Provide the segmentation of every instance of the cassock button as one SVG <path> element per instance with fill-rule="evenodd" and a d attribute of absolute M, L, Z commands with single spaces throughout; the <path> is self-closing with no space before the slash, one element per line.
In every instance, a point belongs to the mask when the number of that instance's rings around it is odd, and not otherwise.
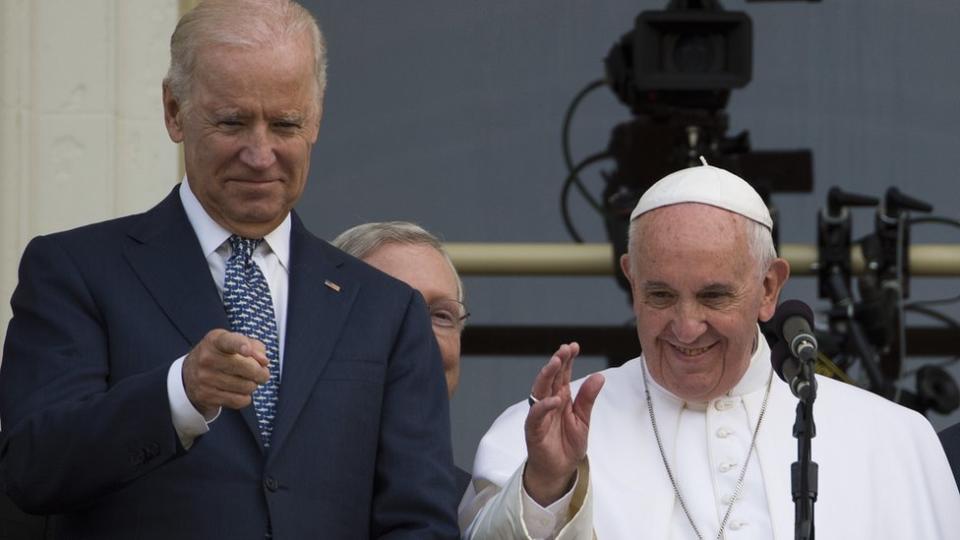
<path fill-rule="evenodd" d="M 725 411 L 731 408 L 733 405 L 732 401 L 726 400 L 717 400 L 715 403 L 715 409 L 719 411 Z"/>
<path fill-rule="evenodd" d="M 719 472 L 724 473 L 728 472 L 734 468 L 736 464 L 728 462 L 724 462 L 719 465 Z"/>

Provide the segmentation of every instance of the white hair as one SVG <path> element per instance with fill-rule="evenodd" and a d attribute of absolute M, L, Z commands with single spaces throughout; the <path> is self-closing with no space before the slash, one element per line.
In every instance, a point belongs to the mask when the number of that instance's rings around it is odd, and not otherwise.
<path fill-rule="evenodd" d="M 203 0 L 193 9 L 184 15 L 177 24 L 170 41 L 171 63 L 163 83 L 169 87 L 175 99 L 184 106 L 188 103 L 198 51 L 210 46 L 225 45 L 242 47 L 269 46 L 287 42 L 306 33 L 311 39 L 313 50 L 317 105 L 321 105 L 326 85 L 326 49 L 323 36 L 315 19 L 302 5 L 290 0 Z"/>
<path fill-rule="evenodd" d="M 774 260 L 778 257 L 773 240 L 772 231 L 762 224 L 747 218 L 742 218 L 746 228 L 747 244 L 757 266 L 758 271 L 761 281 L 766 274 Z"/>
<path fill-rule="evenodd" d="M 334 246 L 359 259 L 363 259 L 371 255 L 382 246 L 390 244 L 425 245 L 433 248 L 442 255 L 455 277 L 457 288 L 457 300 L 464 302 L 464 291 L 462 281 L 451 259 L 438 238 L 418 225 L 403 221 L 365 223 L 351 228 L 338 235 L 332 242 Z"/>

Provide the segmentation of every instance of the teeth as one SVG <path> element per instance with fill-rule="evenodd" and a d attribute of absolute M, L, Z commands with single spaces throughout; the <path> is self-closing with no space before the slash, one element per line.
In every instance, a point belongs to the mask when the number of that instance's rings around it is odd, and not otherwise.
<path fill-rule="evenodd" d="M 677 346 L 673 346 L 677 351 L 686 356 L 696 356 L 702 354 L 710 349 L 710 347 L 694 348 L 686 348 Z"/>

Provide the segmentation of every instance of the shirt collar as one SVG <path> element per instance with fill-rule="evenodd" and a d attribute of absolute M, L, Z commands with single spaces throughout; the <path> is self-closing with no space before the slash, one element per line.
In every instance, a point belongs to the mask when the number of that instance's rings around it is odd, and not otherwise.
<path fill-rule="evenodd" d="M 207 213 L 189 186 L 188 178 L 184 176 L 179 192 L 180 198 L 189 221 L 197 236 L 205 258 L 215 252 L 225 243 L 232 233 L 213 220 Z M 292 221 L 289 212 L 280 225 L 264 237 L 264 241 L 272 252 L 276 255 L 281 264 L 285 269 L 289 270 L 290 237 Z"/>
<path fill-rule="evenodd" d="M 727 395 L 734 396 L 742 396 L 748 394 L 765 387 L 772 367 L 770 360 L 770 350 L 766 340 L 760 330 L 759 325 L 756 328 L 756 335 L 757 345 L 750 361 L 748 368 L 740 380 L 730 391 Z"/>

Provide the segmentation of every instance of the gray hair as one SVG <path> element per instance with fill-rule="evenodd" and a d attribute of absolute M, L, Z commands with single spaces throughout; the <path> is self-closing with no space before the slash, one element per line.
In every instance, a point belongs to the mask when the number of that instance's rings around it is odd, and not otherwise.
<path fill-rule="evenodd" d="M 772 235 L 772 231 L 762 224 L 747 218 L 742 218 L 745 223 L 747 240 L 750 251 L 756 263 L 760 278 L 763 278 L 778 255 L 775 248 Z"/>
<path fill-rule="evenodd" d="M 326 84 L 326 49 L 323 36 L 315 19 L 308 10 L 292 0 L 203 0 L 193 9 L 184 15 L 177 24 L 170 41 L 171 64 L 163 84 L 168 85 L 175 99 L 184 106 L 188 101 L 198 51 L 208 46 L 223 45 L 250 47 L 281 43 L 307 33 L 312 41 L 316 82 L 317 104 L 321 106 Z"/>
<path fill-rule="evenodd" d="M 438 238 L 418 225 L 403 221 L 365 223 L 351 228 L 338 235 L 332 242 L 334 246 L 359 259 L 363 259 L 371 255 L 382 246 L 390 244 L 425 245 L 434 248 L 443 256 L 450 268 L 456 280 L 457 290 L 457 300 L 464 302 L 464 290 L 462 281 L 451 259 Z"/>
<path fill-rule="evenodd" d="M 753 220 L 737 214 L 738 221 L 744 224 L 747 243 L 749 251 L 755 262 L 759 278 L 763 279 L 777 255 L 772 236 L 772 231 L 762 224 Z M 633 251 L 635 242 L 639 240 L 639 225 L 640 218 L 636 218 L 629 224 L 628 235 L 628 250 Z"/>

